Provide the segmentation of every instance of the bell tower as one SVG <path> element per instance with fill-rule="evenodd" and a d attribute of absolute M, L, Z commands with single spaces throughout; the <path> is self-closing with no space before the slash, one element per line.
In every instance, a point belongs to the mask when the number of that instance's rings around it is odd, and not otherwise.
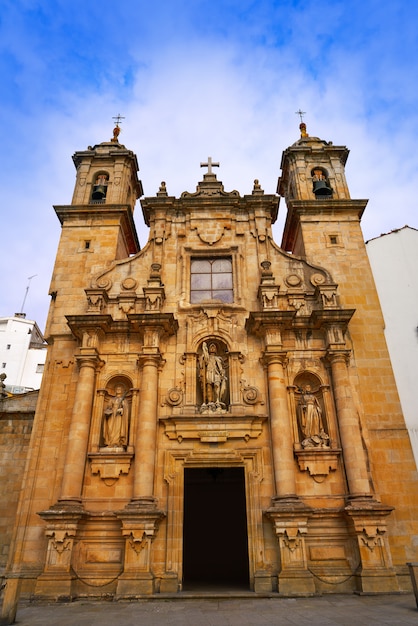
<path fill-rule="evenodd" d="M 345 174 L 345 166 L 349 152 L 345 146 L 334 146 L 332 142 L 325 141 L 316 137 L 310 137 L 306 131 L 306 124 L 301 122 L 300 127 L 301 135 L 300 139 L 284 151 L 281 164 L 282 174 L 278 182 L 277 192 L 286 199 L 288 212 L 281 246 L 287 251 L 304 257 L 318 260 L 317 255 L 322 243 L 325 250 L 330 246 L 338 246 L 343 244 L 341 226 L 342 222 L 353 221 L 358 225 L 367 202 L 366 200 L 351 200 Z"/>
<path fill-rule="evenodd" d="M 62 226 L 62 230 L 50 290 L 52 301 L 46 328 L 46 336 L 69 331 L 64 315 L 84 313 L 86 297 L 84 289 L 97 269 L 134 254 L 141 250 L 133 218 L 134 208 L 137 199 L 143 194 L 142 185 L 137 175 L 138 165 L 136 155 L 118 142 L 120 117 L 118 116 L 112 139 L 89 147 L 83 151 L 78 151 L 72 156 L 77 173 L 71 205 L 53 206 Z"/>

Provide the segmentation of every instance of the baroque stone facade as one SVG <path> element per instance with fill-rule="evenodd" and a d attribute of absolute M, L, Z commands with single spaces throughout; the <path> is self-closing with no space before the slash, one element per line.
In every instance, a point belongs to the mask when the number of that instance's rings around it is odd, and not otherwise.
<path fill-rule="evenodd" d="M 156 196 L 141 199 L 144 220 L 149 227 L 149 242 L 140 250 L 133 220 L 135 200 L 143 194 L 135 155 L 118 142 L 117 128 L 113 139 L 73 155 L 77 176 L 72 204 L 54 207 L 63 228 L 51 285 L 52 301 L 46 329 L 49 351 L 34 427 L 27 470 L 7 577 L 5 613 L 9 615 L 20 592 L 46 598 L 111 595 L 120 599 L 213 585 L 242 586 L 252 591 L 296 595 L 320 592 L 388 592 L 410 588 L 406 562 L 418 559 L 418 480 L 384 339 L 382 317 L 362 237 L 360 219 L 367 201 L 350 199 L 344 168 L 349 150 L 308 135 L 302 123 L 301 138 L 284 152 L 277 194 L 265 194 L 257 180 L 250 195 L 224 191 L 210 161 L 196 191 L 172 197 L 163 182 Z M 287 217 L 281 248 L 273 241 L 271 226 L 277 216 L 280 195 L 286 199 Z"/>

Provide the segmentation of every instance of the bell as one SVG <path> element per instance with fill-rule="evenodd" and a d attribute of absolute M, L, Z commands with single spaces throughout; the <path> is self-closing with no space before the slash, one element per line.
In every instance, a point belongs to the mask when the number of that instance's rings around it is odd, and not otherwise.
<path fill-rule="evenodd" d="M 93 188 L 92 199 L 95 200 L 103 200 L 106 196 L 106 186 L 102 185 L 95 185 Z"/>
<path fill-rule="evenodd" d="M 327 186 L 327 182 L 324 180 L 314 180 L 313 187 L 313 191 L 316 196 L 332 196 L 332 190 L 331 188 Z"/>
<path fill-rule="evenodd" d="M 313 191 L 316 197 L 317 196 L 331 196 L 333 192 L 331 188 L 327 186 L 327 184 L 325 180 L 321 179 L 322 180 L 315 180 L 313 183 Z"/>

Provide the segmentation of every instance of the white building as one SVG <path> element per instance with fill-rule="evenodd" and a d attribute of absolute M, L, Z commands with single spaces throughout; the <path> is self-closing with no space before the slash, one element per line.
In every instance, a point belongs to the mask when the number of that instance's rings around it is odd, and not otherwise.
<path fill-rule="evenodd" d="M 416 462 L 418 467 L 418 405 L 415 393 L 418 383 L 418 229 L 405 226 L 367 242 L 366 246 L 378 293 L 385 321 L 385 333 L 405 420 L 410 436 Z"/>
<path fill-rule="evenodd" d="M 26 391 L 40 388 L 47 350 L 47 346 L 40 330 L 35 321 L 27 320 L 24 313 L 18 313 L 11 317 L 0 317 L 0 375 L 5 374 L 6 378 L 4 382 L 6 386 L 6 391 L 13 393 L 22 393 Z"/>

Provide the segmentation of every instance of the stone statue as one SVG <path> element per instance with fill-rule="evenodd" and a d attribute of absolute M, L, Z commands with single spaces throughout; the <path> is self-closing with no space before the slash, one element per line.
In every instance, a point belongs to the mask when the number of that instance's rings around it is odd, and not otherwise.
<path fill-rule="evenodd" d="M 302 447 L 328 447 L 329 437 L 324 429 L 322 417 L 322 409 L 317 398 L 312 392 L 310 385 L 306 385 L 304 389 L 301 390 L 301 394 L 298 406 L 298 413 L 300 429 L 304 438 L 302 442 Z"/>
<path fill-rule="evenodd" d="M 7 397 L 7 393 L 6 393 L 4 380 L 8 377 L 7 376 L 5 373 L 1 373 L 3 374 L 0 374 L 0 399 Z"/>
<path fill-rule="evenodd" d="M 104 417 L 103 436 L 105 446 L 110 447 L 126 448 L 128 440 L 129 407 L 126 398 L 127 392 L 122 384 L 115 387 L 115 394 L 110 400 L 104 411 Z"/>
<path fill-rule="evenodd" d="M 217 355 L 217 347 L 215 343 L 211 343 L 208 347 L 205 341 L 202 347 L 202 353 L 199 364 L 200 368 L 200 378 L 202 386 L 203 396 L 203 406 L 214 405 L 220 408 L 225 406 L 224 401 L 227 388 L 227 379 L 224 365 L 222 357 Z"/>

